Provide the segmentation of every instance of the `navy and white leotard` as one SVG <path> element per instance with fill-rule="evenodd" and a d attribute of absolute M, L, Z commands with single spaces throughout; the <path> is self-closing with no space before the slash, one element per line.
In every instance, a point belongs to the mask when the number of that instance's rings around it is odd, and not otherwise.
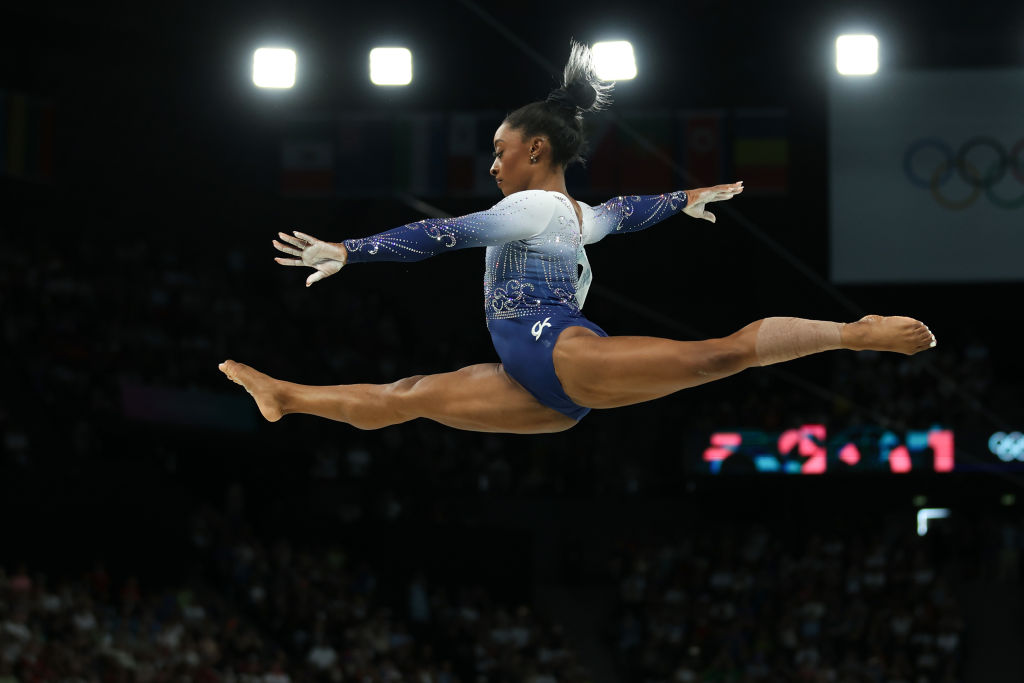
<path fill-rule="evenodd" d="M 607 235 L 639 231 L 680 212 L 687 204 L 687 193 L 680 191 L 659 195 L 617 197 L 595 207 L 578 201 L 583 217 L 582 227 L 571 202 L 563 193 L 540 190 L 526 190 L 509 195 L 490 209 L 460 217 L 422 220 L 365 238 L 345 240 L 349 263 L 380 261 L 418 261 L 449 250 L 485 246 L 484 302 L 488 329 L 506 372 L 542 403 L 578 420 L 590 410 L 574 403 L 565 394 L 554 372 L 552 352 L 559 333 L 568 326 L 580 325 L 607 337 L 606 333 L 580 313 L 592 278 L 583 245 L 598 242 Z"/>

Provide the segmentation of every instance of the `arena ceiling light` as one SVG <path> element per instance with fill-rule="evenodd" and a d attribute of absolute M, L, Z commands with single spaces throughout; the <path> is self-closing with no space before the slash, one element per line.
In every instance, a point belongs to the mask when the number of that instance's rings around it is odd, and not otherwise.
<path fill-rule="evenodd" d="M 264 48 L 256 49 L 253 56 L 253 82 L 256 86 L 264 88 L 291 88 L 295 85 L 296 65 L 297 59 L 294 51 L 286 48 Z"/>
<path fill-rule="evenodd" d="M 412 55 L 408 49 L 401 47 L 378 47 L 371 50 L 369 59 L 370 63 L 370 79 L 373 84 L 383 86 L 408 85 L 412 79 Z"/>
<path fill-rule="evenodd" d="M 595 43 L 592 48 L 595 70 L 597 75 L 601 80 L 612 81 L 630 80 L 636 77 L 637 71 L 632 44 L 627 41 L 607 41 Z"/>
<path fill-rule="evenodd" d="M 878 70 L 878 40 L 874 35 L 866 34 L 839 35 L 836 41 L 836 68 L 839 74 L 848 76 L 859 75 L 874 75 Z"/>

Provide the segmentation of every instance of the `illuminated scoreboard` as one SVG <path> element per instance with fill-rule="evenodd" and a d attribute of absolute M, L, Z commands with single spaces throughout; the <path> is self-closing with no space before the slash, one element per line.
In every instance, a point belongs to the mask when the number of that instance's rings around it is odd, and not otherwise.
<path fill-rule="evenodd" d="M 938 424 L 927 429 L 898 431 L 878 426 L 865 426 L 830 432 L 824 424 L 807 424 L 779 432 L 756 430 L 725 430 L 697 435 L 689 450 L 688 467 L 691 471 L 708 474 L 731 474 L 769 473 L 816 475 L 850 472 L 932 473 L 943 474 L 954 472 L 1024 469 L 1024 437 L 1018 432 L 988 434 L 962 433 Z"/>

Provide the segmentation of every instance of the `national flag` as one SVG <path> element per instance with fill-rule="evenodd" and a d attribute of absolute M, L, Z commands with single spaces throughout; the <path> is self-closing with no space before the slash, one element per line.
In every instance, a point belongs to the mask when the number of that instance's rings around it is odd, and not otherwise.
<path fill-rule="evenodd" d="M 280 186 L 283 193 L 298 195 L 325 195 L 333 192 L 336 184 L 337 131 L 336 122 L 328 118 L 289 121 L 286 125 L 281 147 L 281 167 Z"/>
<path fill-rule="evenodd" d="M 408 128 L 408 136 L 400 136 L 407 141 L 402 148 L 396 151 L 395 161 L 398 187 L 416 197 L 440 197 L 446 195 L 446 167 L 447 155 L 445 135 L 447 118 L 444 114 L 436 113 L 425 113 L 406 116 L 405 124 Z"/>
<path fill-rule="evenodd" d="M 476 144 L 477 117 L 470 113 L 458 113 L 452 115 L 449 121 L 448 132 L 448 155 L 447 182 L 449 193 L 453 195 L 464 195 L 472 193 L 475 185 L 474 171 L 477 153 Z"/>
<path fill-rule="evenodd" d="M 317 139 L 310 140 L 286 140 L 282 145 L 282 159 L 281 190 L 288 194 L 327 194 L 333 190 L 335 177 L 335 163 L 334 144 L 333 140 Z"/>
<path fill-rule="evenodd" d="M 746 190 L 766 194 L 781 194 L 787 192 L 789 171 L 789 141 L 787 135 L 787 112 L 777 109 L 740 109 L 735 112 L 733 123 L 733 154 L 734 174 L 737 180 L 743 180 Z"/>
<path fill-rule="evenodd" d="M 609 115 L 595 117 L 588 131 L 592 150 L 582 173 L 591 192 L 616 194 L 637 193 L 660 193 L 676 186 L 672 164 L 674 157 L 675 124 L 670 113 L 666 112 L 628 112 L 616 118 Z"/>
<path fill-rule="evenodd" d="M 52 103 L 36 96 L 19 93 L 0 91 L 0 174 L 24 180 L 47 181 L 52 178 L 53 169 L 55 108 Z"/>
<path fill-rule="evenodd" d="M 723 140 L 725 132 L 725 118 L 723 110 L 704 110 L 702 111 L 682 111 L 677 114 L 681 132 L 681 152 L 684 175 L 683 182 L 686 187 L 695 187 L 710 186 L 732 181 L 726 175 L 728 169 Z"/>
<path fill-rule="evenodd" d="M 25 95 L 17 93 L 11 93 L 7 99 L 7 152 L 6 165 L 7 175 L 23 179 L 26 175 L 26 161 L 28 142 L 28 99 Z"/>
<path fill-rule="evenodd" d="M 9 95 L 4 91 L 0 89 L 0 175 L 8 175 L 8 139 L 9 135 L 8 130 L 8 105 Z"/>
<path fill-rule="evenodd" d="M 673 149 L 675 137 L 674 124 L 670 112 L 628 113 L 621 115 L 618 132 L 622 140 L 620 161 L 619 165 L 622 185 L 620 192 L 658 194 L 674 189 L 677 184 L 672 164 L 674 160 Z"/>
<path fill-rule="evenodd" d="M 585 178 L 584 184 L 594 193 L 604 192 L 618 194 L 622 192 L 622 188 L 618 161 L 621 147 L 620 132 L 609 116 L 599 114 L 586 122 L 591 151 L 587 158 L 585 168 L 573 170 Z"/>
<path fill-rule="evenodd" d="M 396 191 L 407 191 L 415 176 L 414 165 L 417 129 L 414 119 L 408 116 L 351 114 L 341 117 L 335 166 L 337 173 L 335 184 L 336 192 L 342 196 L 363 198 L 392 196 Z"/>

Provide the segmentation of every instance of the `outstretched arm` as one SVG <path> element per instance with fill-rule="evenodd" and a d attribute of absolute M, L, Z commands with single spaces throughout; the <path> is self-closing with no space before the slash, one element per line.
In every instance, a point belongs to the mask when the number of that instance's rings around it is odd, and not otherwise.
<path fill-rule="evenodd" d="M 344 241 L 351 263 L 371 261 L 418 261 L 448 250 L 495 245 L 534 237 L 546 228 L 557 205 L 555 200 L 545 192 L 537 190 L 520 192 L 505 198 L 490 209 L 459 217 L 421 220 L 369 237 Z"/>
<path fill-rule="evenodd" d="M 558 205 L 557 201 L 546 191 L 534 190 L 514 193 L 488 210 L 453 218 L 425 219 L 364 238 L 344 240 L 340 243 L 328 243 L 298 232 L 291 236 L 279 233 L 285 244 L 274 241 L 276 249 L 297 258 L 276 258 L 281 265 L 314 267 L 317 271 L 307 278 L 307 286 L 336 272 L 346 264 L 373 261 L 418 261 L 448 250 L 495 245 L 534 237 L 545 229 Z"/>
<path fill-rule="evenodd" d="M 595 243 L 607 235 L 638 231 L 651 226 L 681 211 L 691 216 L 715 222 L 715 216 L 704 209 L 707 203 L 729 199 L 744 190 L 741 182 L 685 191 L 679 191 L 658 195 L 637 195 L 616 197 L 594 208 L 594 226 L 592 232 L 586 236 L 585 243 Z"/>

